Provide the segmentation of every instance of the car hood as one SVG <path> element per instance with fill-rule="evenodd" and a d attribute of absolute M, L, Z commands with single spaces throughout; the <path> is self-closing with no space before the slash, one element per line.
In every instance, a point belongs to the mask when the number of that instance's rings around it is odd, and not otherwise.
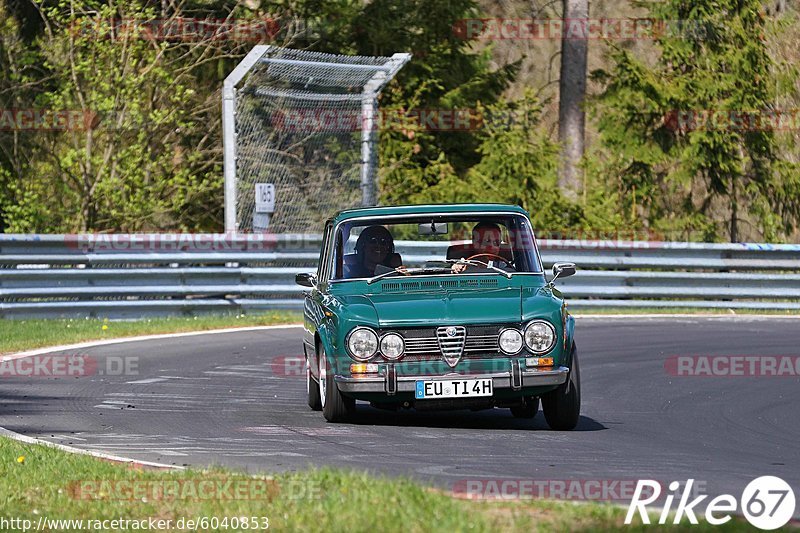
<path fill-rule="evenodd" d="M 376 294 L 363 296 L 375 310 L 379 327 L 391 327 L 411 325 L 436 325 L 458 323 L 500 323 L 519 322 L 522 317 L 522 307 L 521 290 L 517 288 L 503 288 L 492 290 L 454 291 L 423 293 L 395 294 Z"/>

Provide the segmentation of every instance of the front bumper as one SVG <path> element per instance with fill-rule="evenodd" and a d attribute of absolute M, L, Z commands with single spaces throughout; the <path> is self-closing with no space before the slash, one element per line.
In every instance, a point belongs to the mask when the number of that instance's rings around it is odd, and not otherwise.
<path fill-rule="evenodd" d="M 569 372 L 569 368 L 561 366 L 545 370 L 521 370 L 517 363 L 510 371 L 478 374 L 469 374 L 453 373 L 435 376 L 427 375 L 406 375 L 398 376 L 393 372 L 388 370 L 377 376 L 352 377 L 336 375 L 334 379 L 340 391 L 347 393 L 383 393 L 391 395 L 397 393 L 414 392 L 416 388 L 416 381 L 440 381 L 456 379 L 492 379 L 494 390 L 506 389 L 511 390 L 519 390 L 530 387 L 555 386 L 563 384 L 567 379 Z"/>

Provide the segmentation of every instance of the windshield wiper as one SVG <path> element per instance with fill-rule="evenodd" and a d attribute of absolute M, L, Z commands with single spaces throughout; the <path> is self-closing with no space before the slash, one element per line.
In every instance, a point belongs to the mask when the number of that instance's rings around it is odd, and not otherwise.
<path fill-rule="evenodd" d="M 398 274 L 404 274 L 433 273 L 451 273 L 451 269 L 439 267 L 435 268 L 429 268 L 431 267 L 423 268 L 409 269 L 402 267 L 397 267 L 397 268 L 371 278 L 367 280 L 367 284 L 371 284 L 386 277 Z"/>
<path fill-rule="evenodd" d="M 402 267 L 397 268 L 373 277 L 367 280 L 367 284 L 371 284 L 384 278 L 398 274 L 410 275 L 424 273 L 454 273 L 451 268 L 431 267 L 409 269 Z M 485 268 L 493 271 L 504 276 L 509 279 L 513 276 L 511 273 L 482 261 L 462 259 L 447 259 L 443 261 L 449 264 L 465 264 Z"/>
<path fill-rule="evenodd" d="M 506 278 L 511 279 L 513 273 L 511 273 L 482 261 L 463 259 L 446 259 L 444 262 L 454 264 L 464 264 L 486 268 L 495 271 L 495 272 L 505 276 Z"/>

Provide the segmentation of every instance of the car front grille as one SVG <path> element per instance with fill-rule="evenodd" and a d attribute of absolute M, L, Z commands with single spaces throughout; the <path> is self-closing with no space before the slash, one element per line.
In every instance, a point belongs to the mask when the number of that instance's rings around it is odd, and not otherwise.
<path fill-rule="evenodd" d="M 508 327 L 519 327 L 518 324 L 506 325 L 470 326 L 464 327 L 463 338 L 460 334 L 448 339 L 446 335 L 446 327 L 438 328 L 411 328 L 395 330 L 383 330 L 380 334 L 393 331 L 403 336 L 405 343 L 405 354 L 402 360 L 407 362 L 428 361 L 437 361 L 442 359 L 443 355 L 452 358 L 457 357 L 457 351 L 463 342 L 462 358 L 481 358 L 502 355 L 499 349 L 498 340 L 500 331 Z"/>
<path fill-rule="evenodd" d="M 458 360 L 463 354 L 465 346 L 466 328 L 462 326 L 450 326 L 448 327 L 439 327 L 437 330 L 437 340 L 440 352 L 447 358 Z"/>

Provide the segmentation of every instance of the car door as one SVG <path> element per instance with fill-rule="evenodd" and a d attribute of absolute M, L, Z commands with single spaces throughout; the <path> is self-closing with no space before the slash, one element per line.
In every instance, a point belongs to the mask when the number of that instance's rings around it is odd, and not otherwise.
<path fill-rule="evenodd" d="M 304 293 L 304 341 L 306 353 L 314 376 L 318 375 L 319 362 L 317 358 L 315 342 L 315 335 L 322 322 L 325 318 L 323 304 L 328 277 L 328 266 L 332 245 L 332 221 L 328 221 L 325 226 L 317 271 L 317 284 Z"/>

